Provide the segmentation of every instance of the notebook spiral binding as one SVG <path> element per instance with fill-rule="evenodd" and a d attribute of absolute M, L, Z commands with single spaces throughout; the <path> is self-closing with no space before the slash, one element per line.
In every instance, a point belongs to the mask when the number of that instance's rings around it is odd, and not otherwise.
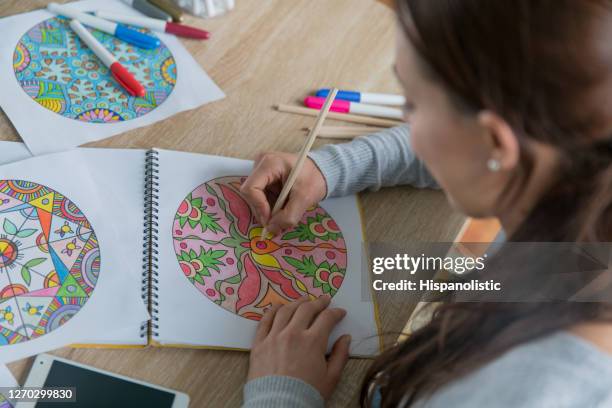
<path fill-rule="evenodd" d="M 144 237 L 143 252 L 143 270 L 141 284 L 142 297 L 148 307 L 151 316 L 151 320 L 141 326 L 141 337 L 149 336 L 150 339 L 158 336 L 159 323 L 158 312 L 158 279 L 159 275 L 158 270 L 158 227 L 159 173 L 159 161 L 158 152 L 154 150 L 150 150 L 146 152 L 145 165 L 145 176 L 144 215 L 143 230 Z"/>

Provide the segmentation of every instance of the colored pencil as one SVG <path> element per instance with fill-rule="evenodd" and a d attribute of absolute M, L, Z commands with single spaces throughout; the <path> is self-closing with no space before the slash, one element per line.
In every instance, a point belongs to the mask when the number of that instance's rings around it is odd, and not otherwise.
<path fill-rule="evenodd" d="M 392 127 L 404 124 L 404 122 L 387 119 L 358 115 L 331 112 L 326 116 L 330 119 L 339 120 L 347 122 L 358 123 L 368 125 L 384 127 Z M 318 116 L 319 110 L 298 106 L 282 104 L 274 106 L 278 111 L 303 115 L 310 116 Z"/>
<path fill-rule="evenodd" d="M 322 126 L 322 127 L 318 135 L 319 138 L 342 139 L 351 139 L 359 136 L 366 135 L 378 132 L 387 129 L 382 127 L 356 126 Z M 307 127 L 301 130 L 307 131 L 311 131 L 311 127 Z"/>
<path fill-rule="evenodd" d="M 318 113 L 317 118 L 313 127 L 311 130 L 305 143 L 299 154 L 295 165 L 291 171 L 275 203 L 270 215 L 271 217 L 283 208 L 291 190 L 302 168 L 318 134 L 328 114 L 335 97 L 338 91 L 336 88 L 333 88 L 327 97 L 322 108 Z M 261 240 L 265 239 L 267 235 L 267 230 L 264 225 L 260 239 Z"/>

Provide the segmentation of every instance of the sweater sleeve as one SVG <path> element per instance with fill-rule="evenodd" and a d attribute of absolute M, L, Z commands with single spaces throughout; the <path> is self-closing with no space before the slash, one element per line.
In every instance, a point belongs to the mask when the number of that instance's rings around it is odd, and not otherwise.
<path fill-rule="evenodd" d="M 387 129 L 378 133 L 358 138 L 349 143 L 329 145 L 310 153 L 309 156 L 322 172 L 327 184 L 327 197 L 335 197 L 349 195 L 366 189 L 377 190 L 384 186 L 407 185 L 424 188 L 438 188 L 437 184 L 423 163 L 416 156 L 410 147 L 410 133 L 408 125 L 403 125 L 398 127 Z"/>
<path fill-rule="evenodd" d="M 461 408 L 484 407 L 508 408 L 521 407 L 530 408 L 553 407 L 610 407 L 612 384 L 612 356 L 584 339 L 564 331 L 561 331 L 517 346 L 469 374 L 449 383 L 430 395 L 419 400 L 414 404 L 414 408 Z"/>
<path fill-rule="evenodd" d="M 313 387 L 300 379 L 284 376 L 266 376 L 249 381 L 245 386 L 243 390 L 243 396 L 244 400 L 242 408 L 280 408 L 284 407 L 303 408 L 323 408 L 325 404 L 321 394 Z"/>

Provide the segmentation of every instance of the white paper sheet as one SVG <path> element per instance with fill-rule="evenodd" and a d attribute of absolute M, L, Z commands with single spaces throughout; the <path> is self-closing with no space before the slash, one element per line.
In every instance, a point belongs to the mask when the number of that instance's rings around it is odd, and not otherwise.
<path fill-rule="evenodd" d="M 26 94 L 17 81 L 13 67 L 13 57 L 16 45 L 25 32 L 38 23 L 54 15 L 42 9 L 36 11 L 0 19 L 0 32 L 2 36 L 0 43 L 0 106 L 7 115 L 30 150 L 34 155 L 61 151 L 93 141 L 102 139 L 157 122 L 182 111 L 189 110 L 224 97 L 223 93 L 192 57 L 175 36 L 159 33 L 155 33 L 172 53 L 175 59 L 177 68 L 177 82 L 171 94 L 162 104 L 152 111 L 138 118 L 112 124 L 102 123 L 86 123 L 59 115 L 39 105 Z M 90 11 L 101 9 L 125 14 L 140 15 L 137 11 L 120 2 L 113 0 L 87 0 L 78 2 L 70 3 L 70 7 L 83 11 Z"/>
<path fill-rule="evenodd" d="M 31 153 L 30 153 L 24 143 L 16 142 L 0 141 L 0 165 L 14 162 L 18 161 L 32 157 Z"/>
<path fill-rule="evenodd" d="M 121 261 L 124 269 L 138 276 L 140 281 L 143 276 L 143 246 L 144 242 L 143 221 L 145 150 L 133 149 L 104 149 L 82 148 L 78 150 L 82 160 L 86 162 L 95 171 L 92 175 L 97 189 L 105 193 L 105 212 L 107 219 L 112 219 L 112 223 L 117 226 L 124 257 Z M 92 344 L 147 345 L 147 337 L 141 336 L 141 327 L 149 318 L 147 313 L 146 318 L 136 325 L 117 330 L 110 327 L 106 333 L 97 333 L 82 340 L 83 344 Z M 136 294 L 140 300 L 141 291 Z"/>
<path fill-rule="evenodd" d="M 248 175 L 252 168 L 252 162 L 243 160 L 196 154 L 159 150 L 160 165 L 159 240 L 159 335 L 153 339 L 163 344 L 176 344 L 248 349 L 251 345 L 257 322 L 243 318 L 216 305 L 196 289 L 185 277 L 179 268 L 173 245 L 172 227 L 177 208 L 186 195 L 199 185 L 216 177 L 231 175 Z M 330 344 L 343 334 L 350 333 L 353 337 L 351 355 L 372 355 L 378 352 L 378 342 L 373 303 L 362 300 L 361 279 L 363 236 L 356 196 L 325 200 L 321 205 L 334 219 L 340 227 L 347 243 L 348 259 L 347 273 L 340 289 L 331 301 L 333 306 L 345 308 L 348 314 L 332 334 Z"/>
<path fill-rule="evenodd" d="M 89 165 L 96 170 L 91 176 L 96 180 L 95 185 L 103 191 L 114 191 L 108 195 L 117 198 L 108 202 L 107 207 L 110 213 L 118 214 L 117 225 L 121 226 L 122 235 L 136 237 L 125 242 L 124 249 L 126 253 L 124 264 L 125 269 L 138 275 L 142 275 L 142 247 L 143 243 L 142 224 L 142 219 L 132 215 L 142 211 L 144 195 L 144 163 L 145 151 L 134 149 L 89 149 L 83 148 L 79 150 Z M 147 339 L 141 336 L 141 331 L 139 325 L 119 330 L 110 330 L 103 335 L 82 340 L 86 344 L 105 344 L 146 345 Z M 31 154 L 24 143 L 0 141 L 0 165 L 30 158 Z M 122 183 L 115 182 L 120 178 Z"/>
<path fill-rule="evenodd" d="M 65 195 L 80 208 L 91 223 L 98 239 L 101 252 L 101 269 L 97 283 L 91 296 L 81 310 L 64 325 L 40 337 L 15 344 L 0 346 L 0 362 L 14 361 L 44 351 L 75 343 L 81 343 L 92 339 L 103 339 L 114 331 L 137 327 L 149 317 L 141 297 L 141 274 L 126 267 L 127 252 L 125 243 L 139 238 L 122 235 L 115 219 L 121 219 L 120 215 L 108 213 L 108 204 L 116 199 L 111 191 L 105 191 L 91 175 L 100 170 L 91 165 L 90 160 L 78 150 L 67 152 L 32 158 L 0 167 L 0 179 L 18 179 L 32 181 L 49 187 Z M 118 178 L 117 183 L 123 182 Z"/>

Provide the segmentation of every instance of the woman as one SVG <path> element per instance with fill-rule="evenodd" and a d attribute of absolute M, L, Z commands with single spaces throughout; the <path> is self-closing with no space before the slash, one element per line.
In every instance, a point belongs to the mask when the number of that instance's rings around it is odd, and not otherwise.
<path fill-rule="evenodd" d="M 296 224 L 305 209 L 322 199 L 388 185 L 411 184 L 424 187 L 439 184 L 454 207 L 472 217 L 498 216 L 510 242 L 612 242 L 612 49 L 609 44 L 612 33 L 612 2 L 608 0 L 517 0 L 512 2 L 481 0 L 398 0 L 399 33 L 395 68 L 407 99 L 405 116 L 410 125 L 314 152 L 300 177 L 285 208 L 271 219 L 266 193 L 276 190 L 296 159 L 294 155 L 273 152 L 262 156 L 242 189 L 266 225 L 275 232 Z M 471 303 L 448 304 L 438 309 L 431 322 L 411 336 L 404 344 L 389 349 L 376 359 L 364 380 L 361 403 L 366 406 L 472 407 L 484 406 L 577 407 L 612 406 L 612 322 L 609 304 L 592 302 L 502 303 Z M 245 406 L 320 406 L 332 393 L 346 361 L 350 339 L 340 337 L 327 360 L 324 354 L 329 332 L 344 315 L 344 310 L 328 309 L 329 299 L 308 300 L 271 310 L 260 323 L 251 356 L 249 382 L 245 387 Z M 527 280 L 548 271 L 531 269 L 506 271 Z"/>

